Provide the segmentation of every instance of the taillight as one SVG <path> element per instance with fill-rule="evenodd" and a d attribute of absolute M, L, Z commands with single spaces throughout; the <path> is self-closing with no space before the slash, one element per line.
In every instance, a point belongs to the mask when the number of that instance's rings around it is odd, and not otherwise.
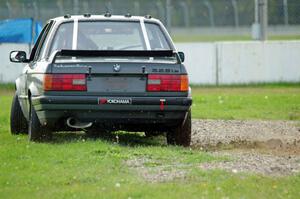
<path fill-rule="evenodd" d="M 178 92 L 182 91 L 184 92 L 188 91 L 188 76 L 186 75 L 162 75 L 150 74 L 148 76 L 147 91 L 156 92 L 165 91 Z"/>
<path fill-rule="evenodd" d="M 47 91 L 85 91 L 87 90 L 86 79 L 86 75 L 84 74 L 46 74 L 44 77 L 44 90 Z"/>

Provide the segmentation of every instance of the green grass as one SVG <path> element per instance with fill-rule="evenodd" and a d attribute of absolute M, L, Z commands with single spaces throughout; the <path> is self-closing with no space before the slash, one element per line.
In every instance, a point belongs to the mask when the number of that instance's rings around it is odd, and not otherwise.
<path fill-rule="evenodd" d="M 177 34 L 173 36 L 172 37 L 175 43 L 176 42 L 205 42 L 224 41 L 250 41 L 252 40 L 251 36 L 243 35 L 235 36 L 237 35 L 201 35 L 193 34 L 187 35 Z M 298 35 L 272 35 L 268 37 L 268 40 L 300 40 L 300 34 Z"/>
<path fill-rule="evenodd" d="M 30 143 L 25 135 L 11 136 L 9 130 L 9 112 L 13 92 L 9 89 L 0 88 L 1 92 L 0 101 L 0 198 L 126 198 L 227 198 L 299 198 L 300 175 L 280 178 L 273 178 L 250 174 L 234 174 L 221 171 L 204 171 L 198 168 L 199 163 L 219 160 L 202 151 L 166 146 L 163 138 L 145 138 L 142 134 L 126 133 L 120 132 L 97 139 L 88 139 L 81 133 L 64 133 L 55 134 L 53 142 L 47 143 Z M 227 118 L 233 114 L 237 119 L 259 117 L 248 110 L 252 107 L 259 113 L 270 108 L 275 113 L 263 115 L 267 118 L 275 119 L 270 115 L 276 114 L 276 108 L 282 111 L 282 116 L 276 115 L 277 119 L 285 119 L 295 105 L 299 109 L 299 87 L 295 86 L 278 87 L 264 88 L 257 87 L 251 88 L 209 88 L 193 87 L 194 102 L 193 111 L 194 117 L 207 118 Z M 159 166 L 169 166 L 167 170 L 179 169 L 188 172 L 185 179 L 176 179 L 166 182 L 149 182 L 142 178 L 134 168 L 130 168 L 125 162 L 133 159 L 145 159 L 149 161 L 143 164 L 145 168 L 155 168 Z M 272 105 L 262 108 L 268 104 L 259 105 L 260 102 L 264 102 L 266 95 Z M 226 110 L 219 104 L 219 96 L 223 99 Z M 176 164 L 184 166 L 176 168 Z M 119 143 L 117 140 L 115 136 L 119 136 Z M 221 113 L 225 110 L 230 113 Z M 283 102 L 290 105 L 282 105 Z"/>
<path fill-rule="evenodd" d="M 300 120 L 300 84 L 284 85 L 275 85 L 252 86 L 220 87 L 212 87 L 208 88 L 204 87 L 193 87 L 192 91 L 193 99 L 193 104 L 192 108 L 193 118 L 216 119 L 252 119 L 275 120 Z"/>
<path fill-rule="evenodd" d="M 0 82 L 0 96 L 5 96 L 10 95 L 14 92 L 14 88 L 15 88 L 14 84 L 8 83 L 10 84 L 1 84 Z"/>

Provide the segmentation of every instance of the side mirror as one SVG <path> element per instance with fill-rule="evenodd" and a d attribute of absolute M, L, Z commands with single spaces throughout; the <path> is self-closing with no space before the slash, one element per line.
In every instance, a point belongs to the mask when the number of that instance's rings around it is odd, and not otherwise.
<path fill-rule="evenodd" d="M 22 63 L 27 63 L 28 61 L 27 57 L 26 52 L 22 51 L 14 51 L 10 52 L 10 60 L 11 62 Z"/>
<path fill-rule="evenodd" d="M 182 63 L 183 62 L 185 61 L 185 54 L 182 52 L 178 52 L 178 54 Z"/>

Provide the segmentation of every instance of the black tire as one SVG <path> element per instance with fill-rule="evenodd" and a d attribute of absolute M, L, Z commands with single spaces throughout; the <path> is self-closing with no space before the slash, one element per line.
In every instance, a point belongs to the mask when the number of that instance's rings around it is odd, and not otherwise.
<path fill-rule="evenodd" d="M 40 142 L 41 141 L 45 141 L 51 139 L 51 132 L 46 129 L 46 127 L 43 127 L 40 123 L 35 110 L 31 103 L 30 104 L 30 109 L 28 129 L 29 140 L 32 141 Z"/>
<path fill-rule="evenodd" d="M 177 145 L 186 147 L 190 146 L 191 140 L 191 111 L 189 110 L 185 119 L 182 124 L 172 129 L 171 131 L 167 132 L 167 143 L 171 145 Z"/>
<path fill-rule="evenodd" d="M 13 135 L 20 134 L 27 134 L 28 132 L 28 124 L 26 118 L 25 118 L 21 108 L 20 103 L 16 92 L 15 95 L 14 95 L 11 108 L 10 123 L 11 134 Z"/>

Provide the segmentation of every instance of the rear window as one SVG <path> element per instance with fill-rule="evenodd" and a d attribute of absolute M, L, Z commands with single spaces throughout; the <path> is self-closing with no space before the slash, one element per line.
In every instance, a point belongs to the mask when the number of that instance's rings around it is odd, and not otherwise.
<path fill-rule="evenodd" d="M 79 22 L 78 29 L 77 49 L 84 50 L 146 50 L 146 46 L 143 37 L 142 31 L 139 22 Z"/>
<path fill-rule="evenodd" d="M 50 54 L 57 50 L 67 49 L 80 50 L 169 50 L 171 49 L 164 34 L 158 25 L 153 23 L 145 23 L 146 36 L 143 34 L 142 27 L 139 21 L 135 22 L 105 21 L 78 21 L 78 28 L 71 22 L 64 23 L 60 25 L 54 37 L 51 48 Z M 147 49 L 147 43 L 149 44 Z"/>

